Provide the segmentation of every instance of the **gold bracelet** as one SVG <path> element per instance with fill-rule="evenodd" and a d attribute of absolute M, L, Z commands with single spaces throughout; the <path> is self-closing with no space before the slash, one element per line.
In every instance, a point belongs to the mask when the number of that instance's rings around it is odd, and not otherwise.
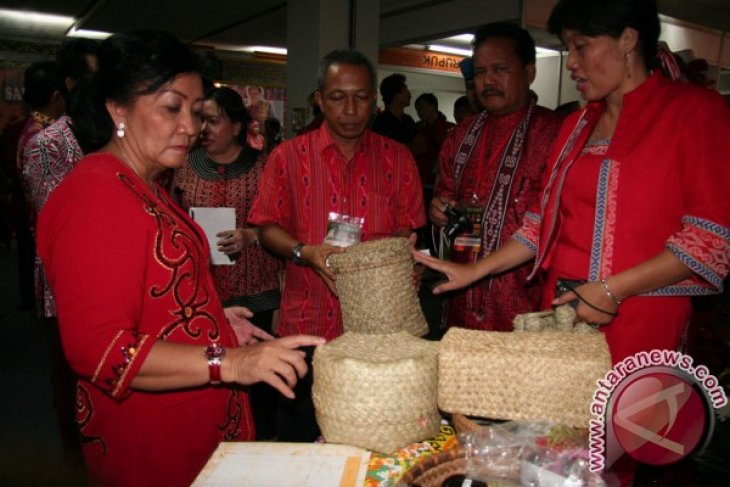
<path fill-rule="evenodd" d="M 607 295 L 617 306 L 621 304 L 622 301 L 616 298 L 616 297 L 610 290 L 607 283 L 606 279 L 602 279 L 600 282 L 604 290 Z"/>

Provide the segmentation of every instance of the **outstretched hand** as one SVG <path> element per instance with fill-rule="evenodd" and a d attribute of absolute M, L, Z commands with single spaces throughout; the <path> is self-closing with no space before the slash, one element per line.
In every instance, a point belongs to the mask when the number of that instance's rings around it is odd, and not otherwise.
<path fill-rule="evenodd" d="M 249 319 L 253 317 L 253 313 L 247 308 L 238 306 L 224 308 L 225 316 L 233 329 L 240 345 L 246 345 L 256 343 L 259 341 L 272 340 L 274 337 L 262 329 L 254 325 Z"/>
<path fill-rule="evenodd" d="M 467 286 L 481 277 L 472 265 L 466 264 L 461 264 L 447 261 L 443 261 L 424 254 L 413 249 L 411 252 L 416 262 L 417 262 L 446 275 L 447 281 L 440 284 L 433 288 L 433 293 L 438 294 L 459 289 Z"/>
<path fill-rule="evenodd" d="M 308 368 L 305 361 L 305 352 L 298 350 L 299 347 L 323 345 L 326 340 L 322 337 L 303 335 L 295 335 L 283 338 L 271 340 L 229 350 L 227 357 L 223 360 L 222 379 L 226 382 L 234 382 L 244 385 L 248 385 L 259 382 L 266 382 L 286 397 L 291 399 L 295 397 L 293 389 L 297 381 L 307 373 Z"/>

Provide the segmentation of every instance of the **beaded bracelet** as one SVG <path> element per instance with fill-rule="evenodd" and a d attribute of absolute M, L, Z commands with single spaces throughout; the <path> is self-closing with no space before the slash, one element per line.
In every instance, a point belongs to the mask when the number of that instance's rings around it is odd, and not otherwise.
<path fill-rule="evenodd" d="M 602 279 L 600 282 L 604 290 L 607 295 L 617 306 L 621 304 L 622 301 L 616 298 L 616 297 L 610 290 L 608 286 L 607 281 L 606 279 Z"/>

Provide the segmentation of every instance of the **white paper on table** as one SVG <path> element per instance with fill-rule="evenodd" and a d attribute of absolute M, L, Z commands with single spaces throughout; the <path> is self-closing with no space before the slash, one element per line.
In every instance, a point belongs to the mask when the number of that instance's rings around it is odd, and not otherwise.
<path fill-rule="evenodd" d="M 218 447 L 194 483 L 192 487 L 234 487 L 238 486 L 297 487 L 361 487 L 364 483 L 371 452 L 361 448 L 345 445 L 308 443 L 252 442 L 223 442 Z"/>
<path fill-rule="evenodd" d="M 213 208 L 195 207 L 190 207 L 189 212 L 190 216 L 201 226 L 208 240 L 211 256 L 212 265 L 233 265 L 236 263 L 230 259 L 228 255 L 218 250 L 217 242 L 219 238 L 215 236 L 222 231 L 229 231 L 236 228 L 236 216 L 234 208 L 222 207 Z"/>

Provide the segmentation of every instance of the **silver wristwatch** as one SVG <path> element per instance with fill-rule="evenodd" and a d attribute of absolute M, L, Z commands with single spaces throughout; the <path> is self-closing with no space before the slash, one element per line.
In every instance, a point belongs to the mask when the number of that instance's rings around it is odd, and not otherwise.
<path fill-rule="evenodd" d="M 305 245 L 303 243 L 299 243 L 293 248 L 292 253 L 292 259 L 294 263 L 301 266 L 305 264 L 302 258 L 302 249 Z"/>

